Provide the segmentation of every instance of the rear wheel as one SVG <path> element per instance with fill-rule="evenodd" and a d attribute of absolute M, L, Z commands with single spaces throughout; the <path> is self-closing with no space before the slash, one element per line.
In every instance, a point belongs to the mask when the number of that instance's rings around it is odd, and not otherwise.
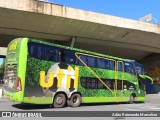
<path fill-rule="evenodd" d="M 73 94 L 70 99 L 69 101 L 69 105 L 72 107 L 76 107 L 80 106 L 80 105 L 82 101 L 81 95 L 79 94 Z"/>
<path fill-rule="evenodd" d="M 57 93 L 59 94 L 56 94 L 54 98 L 53 107 L 57 108 L 61 108 L 65 106 L 67 100 L 66 96 L 62 93 Z"/>

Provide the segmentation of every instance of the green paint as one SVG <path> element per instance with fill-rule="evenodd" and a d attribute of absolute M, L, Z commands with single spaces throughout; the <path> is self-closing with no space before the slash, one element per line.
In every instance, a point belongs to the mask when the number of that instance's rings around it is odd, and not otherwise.
<path fill-rule="evenodd" d="M 142 78 L 150 80 L 153 85 L 153 78 L 150 77 L 146 75 L 140 75 L 141 78 L 142 76 Z"/>
<path fill-rule="evenodd" d="M 27 46 L 28 39 L 26 38 L 22 38 L 24 39 L 18 39 L 14 40 L 9 44 L 11 44 L 16 41 L 18 41 L 17 46 L 17 48 L 16 49 L 11 51 L 10 52 L 9 48 L 7 53 L 15 52 L 17 53 L 7 55 L 6 60 L 6 65 L 8 64 L 13 65 L 11 64 L 16 64 L 17 66 L 17 76 L 16 80 L 17 80 L 18 77 L 22 78 L 21 79 L 22 87 L 22 91 L 11 93 L 13 92 L 7 92 L 6 89 L 4 93 L 5 95 L 5 96 L 9 97 L 11 100 L 21 102 L 23 101 L 24 90 L 25 82 L 26 68 L 27 54 L 26 54 L 28 49 Z M 15 82 L 15 86 L 17 85 L 17 81 L 16 81 Z M 15 61 L 10 61 L 13 60 L 16 59 Z M 15 88 L 14 86 L 14 90 L 15 92 Z"/>
<path fill-rule="evenodd" d="M 83 97 L 82 102 L 85 103 L 98 103 L 111 102 L 128 102 L 129 101 L 129 97 Z"/>
<path fill-rule="evenodd" d="M 146 97 L 137 97 L 137 101 L 141 101 L 145 102 L 146 101 Z"/>
<path fill-rule="evenodd" d="M 27 46 L 28 40 L 29 39 L 25 38 L 23 40 L 22 38 L 21 46 L 20 46 L 19 61 L 20 61 L 18 67 L 19 65 L 18 70 L 18 77 L 22 78 L 21 79 L 22 87 L 22 91 L 16 93 L 18 98 L 21 98 L 21 101 L 23 101 L 24 92 L 25 84 L 26 68 L 27 56 L 27 54 L 26 54 L 28 50 Z"/>
<path fill-rule="evenodd" d="M 28 41 L 54 46 L 61 48 L 67 49 L 80 52 L 87 54 L 90 54 L 106 58 L 119 60 L 126 61 L 131 61 L 131 60 L 105 55 L 93 52 L 68 47 L 49 43 L 35 40 L 27 39 L 29 38 L 25 38 L 23 39 L 18 39 L 18 49 L 16 50 L 16 54 L 12 55 L 7 55 L 7 59 L 13 58 L 17 58 L 15 62 L 6 62 L 6 64 L 17 64 L 18 66 L 17 73 L 17 77 L 20 77 L 22 82 L 22 91 L 20 92 L 16 92 L 12 93 L 5 90 L 5 95 L 10 97 L 11 100 L 16 101 L 28 103 L 39 104 L 52 104 L 53 100 L 52 94 L 48 94 L 47 96 L 43 95 L 38 95 L 40 92 L 44 92 L 40 86 L 39 84 L 40 72 L 40 71 L 44 71 L 47 73 L 48 69 L 57 62 L 41 60 L 32 57 L 28 54 L 28 50 L 27 45 Z M 130 81 L 131 83 L 135 84 L 136 88 L 136 90 L 113 90 L 113 93 L 106 89 L 89 89 L 82 87 L 80 81 L 80 77 L 90 77 L 95 78 L 96 76 L 85 66 L 79 66 L 79 73 L 78 90 L 82 95 L 82 99 L 84 103 L 108 102 L 125 102 L 129 101 L 129 98 L 132 93 L 135 93 L 137 96 L 137 100 L 140 101 L 145 101 L 145 91 L 139 91 L 138 79 L 135 75 L 127 73 L 119 72 L 112 70 L 103 69 L 97 68 L 92 68 L 92 69 L 97 76 L 102 79 L 113 79 Z M 34 90 L 30 92 L 32 93 L 37 88 L 37 96 L 32 95 L 27 97 L 28 91 L 28 90 L 32 90 L 30 88 Z M 69 65 L 74 68 L 78 65 L 71 65 L 73 64 Z"/>
<path fill-rule="evenodd" d="M 121 96 L 123 97 L 83 97 L 82 100 L 83 103 L 99 103 L 114 102 L 128 102 L 130 99 L 130 97 L 125 97 Z M 137 101 L 144 101 L 147 99 L 144 97 L 137 97 Z"/>

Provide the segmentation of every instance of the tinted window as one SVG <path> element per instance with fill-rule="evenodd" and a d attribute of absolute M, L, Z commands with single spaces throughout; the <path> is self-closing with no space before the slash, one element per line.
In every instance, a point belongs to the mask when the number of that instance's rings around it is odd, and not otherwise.
<path fill-rule="evenodd" d="M 122 62 L 118 62 L 118 71 L 123 71 L 123 63 Z"/>
<path fill-rule="evenodd" d="M 124 87 L 122 87 L 126 90 L 135 90 L 136 88 L 134 84 L 128 81 L 123 81 L 123 83 Z"/>
<path fill-rule="evenodd" d="M 44 48 L 41 44 L 39 47 L 38 45 L 38 58 L 40 59 L 44 59 L 45 55 Z"/>
<path fill-rule="evenodd" d="M 122 82 L 123 81 L 119 80 L 117 82 L 117 90 L 122 90 Z"/>
<path fill-rule="evenodd" d="M 59 61 L 59 50 L 51 47 L 50 46 L 46 46 L 45 49 L 45 60 L 50 61 L 55 61 L 55 62 Z"/>
<path fill-rule="evenodd" d="M 105 68 L 105 60 L 100 58 L 97 58 L 97 67 L 100 68 Z"/>
<path fill-rule="evenodd" d="M 110 60 L 109 63 L 110 66 L 110 70 L 115 70 L 115 62 Z"/>
<path fill-rule="evenodd" d="M 97 67 L 100 68 L 114 70 L 115 69 L 115 65 L 114 61 L 100 58 L 97 58 Z"/>
<path fill-rule="evenodd" d="M 139 78 L 139 87 L 141 90 L 145 90 L 145 88 L 146 80 L 140 77 Z"/>
<path fill-rule="evenodd" d="M 52 61 L 58 62 L 59 60 L 59 48 L 58 48 L 51 46 L 38 43 L 30 42 L 28 44 L 28 49 L 29 53 L 31 56 L 32 57 L 43 60 Z"/>
<path fill-rule="evenodd" d="M 97 60 L 93 57 L 87 57 L 88 65 L 88 66 L 93 67 L 95 67 L 95 60 Z"/>
<path fill-rule="evenodd" d="M 132 74 L 136 74 L 135 71 L 133 64 L 129 62 L 124 62 L 124 71 Z"/>
<path fill-rule="evenodd" d="M 136 72 L 139 74 L 144 74 L 144 69 L 142 65 L 141 64 L 134 61 L 133 62 L 134 66 L 135 64 Z"/>
<path fill-rule="evenodd" d="M 79 55 L 81 56 L 79 56 L 82 61 L 87 65 L 88 61 L 87 63 L 87 56 Z M 84 65 L 80 60 L 79 65 Z"/>
<path fill-rule="evenodd" d="M 99 79 L 95 78 L 85 77 L 81 77 L 80 80 L 82 87 L 92 89 L 108 89 L 106 87 Z M 107 80 L 103 79 L 103 82 L 107 85 L 109 85 L 107 86 L 111 89 L 114 89 L 114 80 Z"/>
<path fill-rule="evenodd" d="M 65 60 L 67 64 L 76 64 L 76 61 L 75 52 L 70 50 L 65 50 L 64 52 L 65 56 Z"/>

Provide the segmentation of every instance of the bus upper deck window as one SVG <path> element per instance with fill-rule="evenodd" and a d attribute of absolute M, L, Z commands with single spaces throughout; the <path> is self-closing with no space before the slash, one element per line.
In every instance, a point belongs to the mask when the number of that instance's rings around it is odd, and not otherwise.
<path fill-rule="evenodd" d="M 128 62 L 125 62 L 124 65 L 124 71 L 132 74 L 136 74 L 135 71 L 133 64 Z"/>
<path fill-rule="evenodd" d="M 65 62 L 65 55 L 64 50 L 61 50 L 59 53 L 61 62 Z"/>

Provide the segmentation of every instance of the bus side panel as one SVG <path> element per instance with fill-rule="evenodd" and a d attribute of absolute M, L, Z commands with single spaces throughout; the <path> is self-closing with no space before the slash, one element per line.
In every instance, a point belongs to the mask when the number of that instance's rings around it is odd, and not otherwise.
<path fill-rule="evenodd" d="M 13 101 L 19 102 L 23 102 L 24 89 L 26 69 L 27 53 L 27 44 L 28 38 L 17 38 L 10 43 L 8 47 L 6 60 L 5 77 L 6 81 L 5 85 L 6 84 L 4 92 L 4 95 L 8 98 Z M 19 86 L 19 90 L 17 92 L 17 82 L 18 78 L 20 80 L 21 86 Z M 7 77 L 10 75 L 14 80 L 15 81 L 9 82 L 11 81 L 10 78 Z M 14 68 L 8 70 L 8 67 L 12 67 L 10 66 L 14 66 Z M 13 87 L 11 86 L 13 85 L 9 83 L 14 83 Z M 10 74 L 7 73 L 12 72 L 14 73 Z M 12 76 L 11 76 L 12 74 L 15 75 L 14 77 Z"/>
<path fill-rule="evenodd" d="M 23 102 L 24 93 L 25 89 L 25 81 L 26 69 L 27 59 L 28 47 L 27 49 L 28 38 L 23 38 L 22 42 L 21 43 L 20 53 L 19 57 L 20 55 L 19 60 L 18 75 L 18 76 L 21 80 L 22 87 L 22 91 L 21 92 L 17 92 L 16 94 L 19 100 L 17 101 Z"/>
<path fill-rule="evenodd" d="M 46 75 L 48 70 L 54 63 L 55 65 L 55 62 L 50 61 L 46 61 L 39 59 L 37 59 L 33 57 L 29 54 L 29 49 L 28 49 L 27 66 L 25 80 L 26 78 L 25 84 L 24 101 L 22 102 L 26 103 L 41 104 L 52 104 L 53 102 L 53 93 L 50 91 L 44 88 L 44 90 L 40 84 L 40 73 L 41 71 L 45 71 Z M 33 51 L 37 53 L 34 54 L 38 54 L 38 51 Z M 28 46 L 29 48 L 29 43 Z"/>

